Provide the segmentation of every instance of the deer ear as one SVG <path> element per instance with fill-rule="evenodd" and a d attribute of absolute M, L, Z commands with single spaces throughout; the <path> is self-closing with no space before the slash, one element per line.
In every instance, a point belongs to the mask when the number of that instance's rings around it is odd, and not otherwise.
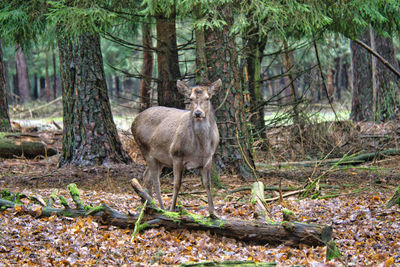
<path fill-rule="evenodd" d="M 191 88 L 184 82 L 180 80 L 178 80 L 177 83 L 177 88 L 180 94 L 181 94 L 185 96 L 189 97 L 191 93 Z"/>
<path fill-rule="evenodd" d="M 222 83 L 221 79 L 218 79 L 218 80 L 211 84 L 211 86 L 210 86 L 208 91 L 210 95 L 211 96 L 215 95 L 221 88 L 222 87 Z"/>

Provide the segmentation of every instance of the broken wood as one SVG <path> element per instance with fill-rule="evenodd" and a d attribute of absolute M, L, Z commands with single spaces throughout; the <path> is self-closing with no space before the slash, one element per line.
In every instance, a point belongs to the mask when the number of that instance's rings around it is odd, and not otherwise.
<path fill-rule="evenodd" d="M 260 219 L 264 221 L 269 219 L 269 215 L 268 217 L 269 212 L 267 208 L 267 204 L 264 197 L 264 184 L 261 182 L 255 182 L 252 187 L 251 196 L 251 202 L 255 207 L 255 213 L 254 217 Z"/>
<path fill-rule="evenodd" d="M 208 231 L 212 233 L 233 238 L 251 243 L 264 244 L 277 244 L 282 243 L 292 246 L 298 246 L 301 244 L 305 244 L 313 246 L 324 246 L 332 237 L 332 228 L 329 226 L 288 221 L 282 222 L 273 222 L 269 220 L 265 222 L 255 221 L 248 221 L 232 219 L 214 219 L 195 214 L 188 213 L 185 209 L 180 212 L 170 212 L 157 208 L 154 199 L 148 195 L 135 178 L 130 182 L 135 191 L 140 197 L 144 204 L 147 200 L 147 205 L 143 209 L 142 223 L 136 227 L 140 230 L 157 227 L 164 227 L 168 229 L 173 229 L 182 228 Z M 71 208 L 65 199 L 61 195 L 59 198 L 64 208 L 53 208 L 52 205 L 56 199 L 56 192 L 52 195 L 51 199 L 46 206 L 40 205 L 26 206 L 15 201 L 15 198 L 4 199 L 0 199 L 0 208 L 14 208 L 19 212 L 30 214 L 36 217 L 41 217 L 54 215 L 71 217 L 92 216 L 104 224 L 133 229 L 139 217 L 139 214 L 125 214 L 112 209 L 104 204 L 98 207 L 93 207 L 86 205 L 79 200 L 79 192 L 74 184 L 67 187 L 75 203 L 76 208 Z"/>
<path fill-rule="evenodd" d="M 55 148 L 50 147 L 45 143 L 41 141 L 40 137 L 31 134 L 11 133 L 0 133 L 0 158 L 8 158 L 23 157 L 31 159 L 38 156 L 49 157 L 58 153 Z"/>

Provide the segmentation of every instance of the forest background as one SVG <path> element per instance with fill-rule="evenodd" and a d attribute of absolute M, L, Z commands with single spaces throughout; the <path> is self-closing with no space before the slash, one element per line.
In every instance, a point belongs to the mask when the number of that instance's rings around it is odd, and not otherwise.
<path fill-rule="evenodd" d="M 251 181 L 259 176 L 256 171 L 294 161 L 311 161 L 345 157 L 359 153 L 375 153 L 385 151 L 392 155 L 398 154 L 399 88 L 399 47 L 400 3 L 391 0 L 379 1 L 342 0 L 338 1 L 256 1 L 205 1 L 158 1 L 154 0 L 132 1 L 93 0 L 77 1 L 21 1 L 12 0 L 0 2 L 0 131 L 11 131 L 11 121 L 21 124 L 23 120 L 43 117 L 44 113 L 60 124 L 63 130 L 57 161 L 57 166 L 82 166 L 132 162 L 132 152 L 118 133 L 114 120 L 126 131 L 127 125 L 119 124 L 121 120 L 130 123 L 136 113 L 152 105 L 159 105 L 185 108 L 185 99 L 176 91 L 176 80 L 186 79 L 191 84 L 211 83 L 220 78 L 224 87 L 213 100 L 221 138 L 221 142 L 216 155 L 216 166 L 220 173 L 234 175 L 243 181 Z"/>

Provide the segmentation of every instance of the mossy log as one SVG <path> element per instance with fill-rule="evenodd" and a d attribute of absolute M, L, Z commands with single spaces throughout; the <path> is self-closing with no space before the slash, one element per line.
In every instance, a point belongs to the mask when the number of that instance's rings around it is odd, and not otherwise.
<path fill-rule="evenodd" d="M 389 208 L 397 204 L 400 208 L 400 184 L 396 189 L 394 193 L 387 203 L 386 206 L 386 208 Z"/>
<path fill-rule="evenodd" d="M 157 227 L 164 227 L 170 229 L 192 229 L 208 231 L 212 233 L 252 243 L 261 244 L 278 244 L 282 243 L 292 246 L 298 246 L 301 244 L 305 244 L 313 246 L 324 246 L 332 237 L 332 228 L 329 226 L 288 221 L 284 222 L 260 221 L 249 221 L 230 219 L 217 219 L 189 213 L 184 210 L 180 212 L 168 212 L 156 207 L 156 203 L 141 186 L 135 178 L 131 183 L 136 193 L 140 196 L 143 203 L 147 201 L 139 229 L 140 230 Z M 28 213 L 36 217 L 47 216 L 54 214 L 61 216 L 75 217 L 80 216 L 93 216 L 98 219 L 101 223 L 108 225 L 114 225 L 123 228 L 135 229 L 135 224 L 139 217 L 139 214 L 125 214 L 112 209 L 105 205 L 97 207 L 93 207 L 85 205 L 79 200 L 79 193 L 76 187 L 70 185 L 68 188 L 77 208 L 71 208 L 64 198 L 59 197 L 65 209 L 58 209 L 51 207 L 56 197 L 52 195 L 52 201 L 46 206 L 41 205 L 41 208 L 24 206 L 15 201 L 0 199 L 0 207 L 5 208 L 12 208 L 17 206 L 17 211 Z"/>
<path fill-rule="evenodd" d="M 332 237 L 332 229 L 330 226 L 297 222 L 276 222 L 268 221 L 264 222 L 258 221 L 249 221 L 230 219 L 213 219 L 184 212 L 177 213 L 175 212 L 168 212 L 156 208 L 154 200 L 142 188 L 137 180 L 133 179 L 131 183 L 136 193 L 140 196 L 143 203 L 147 200 L 146 214 L 144 220 L 144 227 L 163 226 L 167 228 L 180 228 L 204 230 L 213 233 L 233 238 L 239 240 L 260 244 L 278 244 L 282 243 L 292 246 L 297 246 L 301 244 L 305 244 L 315 246 L 325 245 Z"/>
<path fill-rule="evenodd" d="M 2 132 L 0 135 L 0 158 L 6 158 L 23 157 L 31 159 L 40 156 L 47 157 L 57 154 L 56 149 L 47 146 L 45 143 L 41 142 L 40 138 L 36 136 L 17 133 L 6 133 Z"/>

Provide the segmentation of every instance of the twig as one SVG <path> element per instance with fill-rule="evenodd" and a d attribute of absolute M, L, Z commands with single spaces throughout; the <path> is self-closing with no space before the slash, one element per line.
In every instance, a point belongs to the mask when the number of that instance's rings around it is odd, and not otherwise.
<path fill-rule="evenodd" d="M 283 198 L 298 194 L 303 192 L 307 189 L 300 189 L 302 190 L 292 191 L 294 192 L 289 192 L 285 194 L 281 195 L 283 196 L 279 196 L 272 198 L 264 200 L 267 202 L 272 202 L 278 200 L 282 197 Z"/>

